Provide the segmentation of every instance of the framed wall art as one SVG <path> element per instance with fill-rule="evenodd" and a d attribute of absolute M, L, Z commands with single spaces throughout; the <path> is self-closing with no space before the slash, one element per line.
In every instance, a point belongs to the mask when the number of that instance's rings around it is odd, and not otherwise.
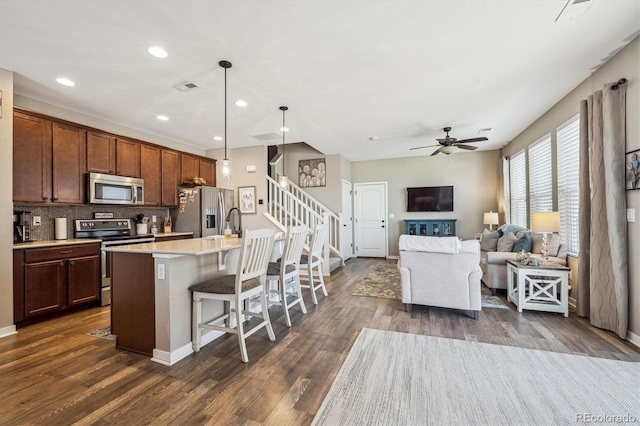
<path fill-rule="evenodd" d="M 638 150 L 632 151 L 626 154 L 625 159 L 625 170 L 626 182 L 625 189 L 628 190 L 640 189 L 640 149 Z"/>
<path fill-rule="evenodd" d="M 240 213 L 245 214 L 256 214 L 256 193 L 255 195 L 256 187 L 254 186 L 249 186 L 247 187 L 238 187 L 238 202 Z"/>
<path fill-rule="evenodd" d="M 326 161 L 325 157 L 320 159 L 302 160 L 299 161 L 299 185 L 301 188 L 318 187 L 326 187 Z"/>

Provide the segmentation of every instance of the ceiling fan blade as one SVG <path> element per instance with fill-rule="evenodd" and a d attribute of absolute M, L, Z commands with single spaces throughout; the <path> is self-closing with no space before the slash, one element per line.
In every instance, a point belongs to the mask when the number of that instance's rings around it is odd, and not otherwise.
<path fill-rule="evenodd" d="M 458 143 L 468 143 L 475 142 L 486 141 L 489 139 L 485 137 L 478 137 L 480 138 L 475 138 L 459 140 Z"/>
<path fill-rule="evenodd" d="M 440 146 L 438 145 L 431 145 L 429 146 L 424 146 L 411 148 L 408 150 L 414 150 L 427 148 L 436 146 Z"/>
<path fill-rule="evenodd" d="M 461 144 L 455 144 L 454 146 L 458 148 L 460 148 L 466 150 L 475 150 L 478 148 L 475 146 L 473 146 Z"/>
<path fill-rule="evenodd" d="M 433 156 L 439 154 L 441 152 L 441 148 L 439 148 L 430 155 Z"/>

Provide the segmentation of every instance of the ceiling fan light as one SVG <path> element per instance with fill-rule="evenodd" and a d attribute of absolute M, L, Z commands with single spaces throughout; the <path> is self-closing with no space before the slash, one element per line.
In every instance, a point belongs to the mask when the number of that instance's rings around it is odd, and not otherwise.
<path fill-rule="evenodd" d="M 452 146 L 445 146 L 441 148 L 440 147 L 440 152 L 441 152 L 448 155 L 453 153 L 457 151 L 456 147 Z"/>

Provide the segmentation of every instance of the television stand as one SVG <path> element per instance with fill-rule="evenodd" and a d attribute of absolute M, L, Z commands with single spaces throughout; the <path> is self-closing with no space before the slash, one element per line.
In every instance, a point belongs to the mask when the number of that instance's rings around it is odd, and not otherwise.
<path fill-rule="evenodd" d="M 428 236 L 456 236 L 456 219 L 435 219 L 431 220 L 404 220 L 405 224 L 405 234 L 409 235 Z"/>

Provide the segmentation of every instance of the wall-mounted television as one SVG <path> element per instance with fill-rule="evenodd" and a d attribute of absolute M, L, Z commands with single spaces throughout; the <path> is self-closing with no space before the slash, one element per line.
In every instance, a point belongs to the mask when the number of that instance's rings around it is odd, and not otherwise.
<path fill-rule="evenodd" d="M 423 187 L 407 188 L 407 212 L 452 212 L 454 199 L 453 186 L 437 186 L 433 187 Z"/>

